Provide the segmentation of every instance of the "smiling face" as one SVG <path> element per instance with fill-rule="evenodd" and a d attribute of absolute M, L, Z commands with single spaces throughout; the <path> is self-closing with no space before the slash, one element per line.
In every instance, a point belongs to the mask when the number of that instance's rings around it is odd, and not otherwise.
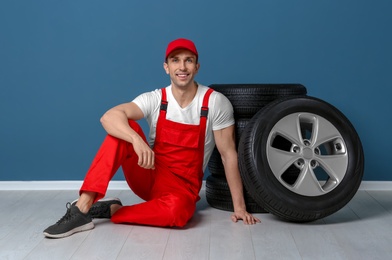
<path fill-rule="evenodd" d="M 166 72 L 170 77 L 172 86 L 177 87 L 183 89 L 194 86 L 194 78 L 198 71 L 200 65 L 197 61 L 196 55 L 190 51 L 185 49 L 174 50 L 168 57 L 167 60 L 164 64 L 164 68 Z"/>

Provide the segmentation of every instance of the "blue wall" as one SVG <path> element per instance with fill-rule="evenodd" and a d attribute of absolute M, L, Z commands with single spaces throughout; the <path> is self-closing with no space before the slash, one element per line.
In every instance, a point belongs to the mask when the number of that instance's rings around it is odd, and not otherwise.
<path fill-rule="evenodd" d="M 0 1 L 0 180 L 81 180 L 104 136 L 98 119 L 107 109 L 119 103 L 130 101 L 140 93 L 168 85 L 169 80 L 162 67 L 164 53 L 167 43 L 174 38 L 187 37 L 194 40 L 199 49 L 201 68 L 197 80 L 203 84 L 222 83 L 303 83 L 308 89 L 308 94 L 322 99 L 334 105 L 348 117 L 358 131 L 363 143 L 366 159 L 365 180 L 392 180 L 389 166 L 391 141 L 388 137 L 392 133 L 391 110 L 392 38 L 392 2 L 387 0 L 369 1 L 360 0 L 334 1 L 249 0 L 236 1 L 232 0 L 100 1 L 57 1 L 53 0 L 17 1 Z"/>

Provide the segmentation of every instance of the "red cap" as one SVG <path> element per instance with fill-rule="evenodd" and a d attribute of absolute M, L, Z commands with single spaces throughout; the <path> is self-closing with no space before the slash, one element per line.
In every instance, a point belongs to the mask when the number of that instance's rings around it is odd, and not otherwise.
<path fill-rule="evenodd" d="M 198 53 L 195 44 L 191 41 L 187 39 L 183 38 L 179 38 L 169 43 L 167 48 L 166 50 L 166 54 L 165 58 L 167 59 L 170 53 L 178 49 L 186 49 L 190 51 L 196 55 L 198 58 Z"/>

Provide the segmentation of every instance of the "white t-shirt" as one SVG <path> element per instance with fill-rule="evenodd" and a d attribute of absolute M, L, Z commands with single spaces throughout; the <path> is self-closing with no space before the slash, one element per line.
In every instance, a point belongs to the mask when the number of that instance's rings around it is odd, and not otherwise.
<path fill-rule="evenodd" d="M 206 131 L 203 170 L 204 172 L 209 159 L 215 145 L 213 130 L 221 130 L 234 124 L 233 108 L 229 100 L 221 93 L 214 91 L 210 96 L 208 105 L 209 109 Z M 166 89 L 168 105 L 166 116 L 168 120 L 184 124 L 199 125 L 200 119 L 200 112 L 204 95 L 208 89 L 208 87 L 199 84 L 196 95 L 190 104 L 186 108 L 181 108 L 173 96 L 170 84 Z M 156 89 L 156 90 L 142 94 L 135 98 L 133 101 L 142 111 L 150 127 L 149 138 L 150 145 L 153 146 L 155 140 L 156 130 L 156 126 L 159 114 L 162 94 L 160 89 Z"/>

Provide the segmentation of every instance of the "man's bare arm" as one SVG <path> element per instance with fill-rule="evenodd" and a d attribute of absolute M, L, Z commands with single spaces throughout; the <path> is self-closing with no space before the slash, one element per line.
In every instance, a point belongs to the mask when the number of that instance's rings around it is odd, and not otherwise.
<path fill-rule="evenodd" d="M 135 151 L 139 158 L 138 163 L 141 167 L 148 169 L 154 168 L 154 154 L 148 144 L 146 144 L 142 137 L 141 137 L 129 126 L 128 119 L 136 121 L 142 119 L 144 115 L 140 108 L 133 102 L 121 104 L 108 110 L 101 118 L 101 123 L 106 132 L 110 135 L 128 142 L 132 144 Z"/>
<path fill-rule="evenodd" d="M 235 140 L 234 125 L 220 130 L 214 131 L 214 136 L 217 147 L 221 155 L 222 161 L 224 166 L 226 177 L 230 190 L 232 197 L 234 209 L 234 212 L 232 216 L 232 221 L 237 222 L 241 218 L 245 224 L 255 224 L 256 222 L 260 222 L 260 220 L 247 212 L 243 193 L 243 187 L 241 178 L 238 167 L 238 160 L 237 153 L 235 145 Z"/>

